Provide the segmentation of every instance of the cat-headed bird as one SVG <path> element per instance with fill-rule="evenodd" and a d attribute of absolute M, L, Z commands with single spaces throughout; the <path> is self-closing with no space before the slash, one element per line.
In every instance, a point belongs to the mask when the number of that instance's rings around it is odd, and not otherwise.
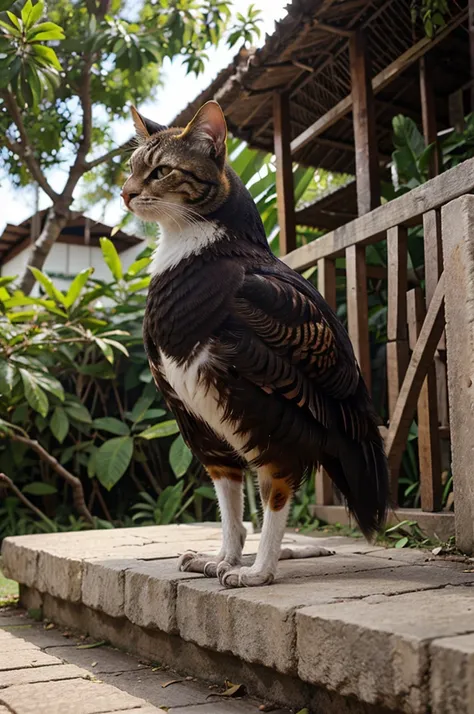
<path fill-rule="evenodd" d="M 189 552 L 180 557 L 179 569 L 217 577 L 225 587 L 256 586 L 273 582 L 280 558 L 327 555 L 331 552 L 319 547 L 280 550 L 292 498 L 301 481 L 320 465 L 327 471 L 365 535 L 370 538 L 383 525 L 388 503 L 388 470 L 377 418 L 346 331 L 314 286 L 272 254 L 259 213 L 249 192 L 226 160 L 227 127 L 221 107 L 214 100 L 205 104 L 186 128 L 167 128 L 148 120 L 132 109 L 139 145 L 130 158 L 131 174 L 124 185 L 122 195 L 127 208 L 143 220 L 158 222 L 161 234 L 151 263 L 151 277 L 143 328 L 144 341 L 153 378 L 175 418 L 186 443 L 207 470 L 217 493 L 222 523 L 222 547 L 217 557 Z M 255 563 L 250 567 L 240 566 L 245 539 L 243 482 L 246 469 L 256 471 L 263 509 L 263 527 Z"/>

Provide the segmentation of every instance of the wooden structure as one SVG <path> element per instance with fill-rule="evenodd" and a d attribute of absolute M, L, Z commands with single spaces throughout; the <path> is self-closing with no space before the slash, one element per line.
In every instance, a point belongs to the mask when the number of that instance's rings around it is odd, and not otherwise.
<path fill-rule="evenodd" d="M 420 22 L 413 24 L 410 0 L 293 0 L 286 16 L 247 63 L 214 87 L 213 97 L 222 105 L 231 132 L 256 148 L 275 153 L 277 170 L 278 213 L 281 233 L 280 251 L 287 263 L 300 272 L 316 266 L 319 289 L 331 305 L 336 306 L 336 277 L 342 271 L 346 278 L 348 328 L 359 364 L 369 386 L 371 381 L 367 280 L 374 277 L 387 283 L 387 411 L 384 432 L 392 479 L 392 497 L 396 508 L 401 463 L 411 423 L 417 411 L 421 510 L 415 515 L 426 530 L 445 536 L 454 530 L 453 514 L 442 511 L 442 465 L 449 453 L 449 430 L 446 385 L 446 345 L 444 337 L 444 290 L 441 209 L 452 200 L 474 191 L 474 164 L 471 160 L 441 175 L 438 153 L 434 152 L 430 168 L 430 182 L 391 202 L 380 206 L 380 178 L 387 175 L 393 149 L 392 118 L 399 113 L 413 118 L 422 129 L 426 144 L 436 142 L 439 131 L 463 127 L 464 114 L 474 110 L 474 27 L 467 16 L 474 17 L 474 0 L 460 0 L 450 3 L 445 25 L 430 39 Z M 292 180 L 293 162 L 354 175 L 355 179 L 312 204 L 295 209 Z M 329 478 L 322 472 L 317 477 L 317 515 L 331 522 L 344 520 L 344 509 L 336 504 Z M 411 276 L 408 267 L 407 237 L 410 226 L 423 225 L 425 263 L 423 276 Z M 365 246 L 386 240 L 388 269 L 366 265 Z M 296 226 L 301 224 L 332 231 L 313 242 L 296 249 Z M 474 550 L 474 535 L 468 548 Z M 399 511 L 395 517 L 408 517 Z"/>

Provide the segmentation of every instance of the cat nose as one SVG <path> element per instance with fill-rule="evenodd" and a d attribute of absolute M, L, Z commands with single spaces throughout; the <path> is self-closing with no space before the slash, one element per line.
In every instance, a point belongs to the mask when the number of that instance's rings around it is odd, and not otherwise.
<path fill-rule="evenodd" d="M 124 191 L 122 191 L 121 196 L 126 206 L 128 207 L 131 200 L 139 195 L 138 193 L 128 193 Z"/>

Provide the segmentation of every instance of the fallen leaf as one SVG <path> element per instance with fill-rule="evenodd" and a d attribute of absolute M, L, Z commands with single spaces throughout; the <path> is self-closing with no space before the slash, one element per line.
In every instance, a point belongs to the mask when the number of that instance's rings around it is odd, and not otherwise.
<path fill-rule="evenodd" d="M 183 679 L 175 679 L 161 685 L 163 689 L 173 684 L 180 683 L 186 680 Z"/>
<path fill-rule="evenodd" d="M 246 693 L 245 685 L 241 684 L 235 684 L 227 683 L 231 685 L 225 691 L 220 693 L 216 692 L 209 695 L 207 698 L 214 696 L 225 697 L 233 697 L 244 696 Z"/>
<path fill-rule="evenodd" d="M 443 550 L 442 546 L 440 546 L 433 548 L 432 551 L 431 551 L 433 555 L 439 555 Z"/>
<path fill-rule="evenodd" d="M 97 666 L 98 662 L 96 661 L 91 663 L 91 667 L 93 667 Z"/>
<path fill-rule="evenodd" d="M 54 623 L 50 623 L 46 625 L 44 629 L 46 630 L 50 630 L 55 629 L 55 625 Z"/>
<path fill-rule="evenodd" d="M 309 712 L 308 708 L 305 708 L 300 710 L 295 714 L 309 714 Z"/>
<path fill-rule="evenodd" d="M 103 641 L 96 642 L 88 644 L 77 645 L 77 649 L 91 649 L 103 646 L 107 644 L 107 641 L 103 640 Z"/>

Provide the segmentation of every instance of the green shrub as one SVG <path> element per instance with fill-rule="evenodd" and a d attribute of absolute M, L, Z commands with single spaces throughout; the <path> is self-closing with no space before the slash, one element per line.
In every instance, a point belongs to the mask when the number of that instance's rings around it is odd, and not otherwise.
<path fill-rule="evenodd" d="M 82 271 L 74 280 L 66 294 L 59 291 L 44 273 L 34 271 L 43 293 L 39 298 L 26 296 L 15 289 L 13 278 L 0 277 L 0 472 L 4 473 L 3 486 L 16 492 L 3 501 L 0 522 L 0 537 L 15 532 L 83 528 L 89 522 L 95 526 L 131 524 L 139 520 L 140 509 L 131 519 L 132 504 L 143 499 L 143 492 L 163 505 L 169 487 L 175 488 L 177 507 L 172 509 L 171 519 L 190 520 L 205 515 L 216 515 L 212 490 L 198 490 L 203 473 L 179 435 L 177 425 L 151 380 L 141 334 L 146 289 L 150 280 L 146 270 L 150 259 L 145 253 L 125 272 L 112 242 L 104 237 L 100 245 L 111 274 L 109 282 L 94 280 L 93 269 Z M 170 505 L 155 507 L 151 520 L 156 523 L 170 522 Z M 34 519 L 26 501 L 40 509 Z M 186 487 L 180 484 L 186 475 Z"/>

